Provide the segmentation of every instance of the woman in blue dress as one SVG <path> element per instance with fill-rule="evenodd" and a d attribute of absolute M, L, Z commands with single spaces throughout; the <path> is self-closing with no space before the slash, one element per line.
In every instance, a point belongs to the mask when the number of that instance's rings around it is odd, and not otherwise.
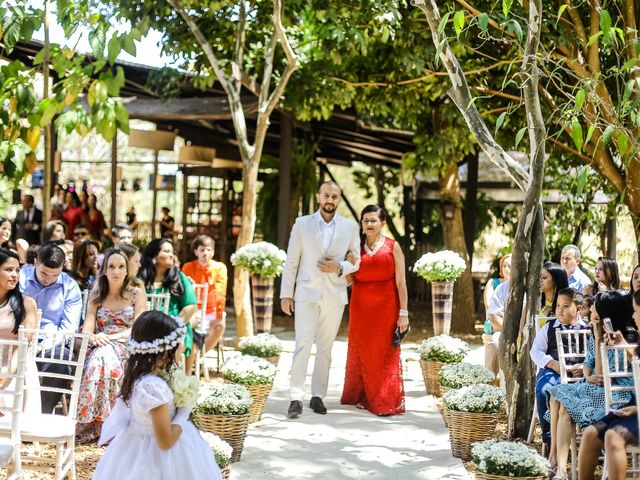
<path fill-rule="evenodd" d="M 607 461 L 608 478 L 612 480 L 626 479 L 627 461 L 626 447 L 632 445 L 637 446 L 639 442 L 638 420 L 637 413 L 637 400 L 635 396 L 626 406 L 612 411 L 592 425 L 584 430 L 579 452 L 578 467 L 579 478 L 594 478 L 594 474 L 599 461 L 600 450 L 605 447 L 605 454 Z M 632 294 L 633 316 L 636 326 L 640 329 L 640 290 L 635 290 Z M 640 347 L 627 349 L 627 355 L 630 360 L 635 350 L 636 356 L 640 355 Z M 623 344 L 627 341 L 616 336 L 616 344 Z"/>
<path fill-rule="evenodd" d="M 602 376 L 602 362 L 600 356 L 600 345 L 603 340 L 602 318 L 610 318 L 615 331 L 619 331 L 632 343 L 636 338 L 636 331 L 626 314 L 625 302 L 620 292 L 611 291 L 598 294 L 591 309 L 591 324 L 593 331 L 587 346 L 587 355 L 583 364 L 584 379 L 575 383 L 558 385 L 549 388 L 551 420 L 551 440 L 550 462 L 555 471 L 554 480 L 567 480 L 567 464 L 570 445 L 574 424 L 584 428 L 605 416 L 605 400 Z M 614 400 L 625 402 L 630 400 L 631 396 L 629 392 L 613 392 Z M 632 381 L 624 378 L 620 379 L 613 378 L 612 384 L 630 386 Z M 609 363 L 615 365 L 612 353 Z"/>

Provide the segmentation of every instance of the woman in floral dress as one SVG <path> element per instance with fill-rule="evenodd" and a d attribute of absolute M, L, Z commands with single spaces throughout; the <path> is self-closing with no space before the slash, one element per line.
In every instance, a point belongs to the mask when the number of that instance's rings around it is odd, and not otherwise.
<path fill-rule="evenodd" d="M 90 350 L 86 357 L 79 398 L 77 426 L 77 442 L 91 441 L 98 438 L 102 424 L 109 415 L 119 393 L 124 371 L 124 362 L 126 358 L 126 346 L 133 322 L 146 308 L 146 295 L 143 289 L 132 286 L 128 271 L 128 258 L 121 250 L 115 248 L 107 251 L 97 280 L 89 299 L 85 321 L 82 332 L 89 335 Z"/>

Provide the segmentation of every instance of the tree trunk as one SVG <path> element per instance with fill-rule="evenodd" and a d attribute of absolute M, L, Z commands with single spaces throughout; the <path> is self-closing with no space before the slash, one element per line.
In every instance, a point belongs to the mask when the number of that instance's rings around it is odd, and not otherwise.
<path fill-rule="evenodd" d="M 252 158 L 247 160 L 243 161 L 243 192 L 242 215 L 242 227 L 237 242 L 237 248 L 252 242 L 255 228 L 258 172 L 259 162 Z M 236 318 L 237 338 L 253 335 L 253 320 L 252 315 L 248 272 L 243 268 L 234 268 L 234 282 L 233 289 Z"/>
<path fill-rule="evenodd" d="M 512 260 L 512 272 L 509 297 L 503 323 L 503 331 L 500 343 L 501 356 L 500 363 L 505 375 L 509 408 L 508 433 L 509 438 L 526 438 L 535 396 L 534 370 L 529 354 L 535 331 L 536 315 L 539 309 L 539 277 L 542 265 L 544 244 L 543 217 L 541 198 L 544 176 L 546 132 L 538 94 L 539 72 L 536 58 L 542 24 L 542 0 L 532 0 L 529 4 L 529 26 L 521 71 L 525 80 L 523 90 L 530 145 L 530 176 L 516 235 Z M 524 322 L 521 323 L 523 306 L 525 310 Z M 526 292 L 527 306 L 522 303 Z"/>
<path fill-rule="evenodd" d="M 465 240 L 461 207 L 460 182 L 457 165 L 455 162 L 439 177 L 440 197 L 445 202 L 452 203 L 455 207 L 452 218 L 446 218 L 443 210 L 441 218 L 445 248 L 457 252 L 467 263 L 467 268 L 460 278 L 455 282 L 452 318 L 452 333 L 475 333 L 475 308 L 471 270 L 471 266 Z"/>

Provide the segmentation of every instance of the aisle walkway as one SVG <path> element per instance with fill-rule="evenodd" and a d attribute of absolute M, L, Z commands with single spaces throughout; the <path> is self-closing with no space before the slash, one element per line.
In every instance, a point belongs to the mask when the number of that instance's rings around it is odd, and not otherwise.
<path fill-rule="evenodd" d="M 334 343 L 333 358 L 328 397 L 324 400 L 329 412 L 325 416 L 314 414 L 308 407 L 308 398 L 305 402 L 302 416 L 295 420 L 287 420 L 288 396 L 288 380 L 293 342 L 287 340 L 284 355 L 280 358 L 279 371 L 262 420 L 249 428 L 241 461 L 232 466 L 231 480 L 264 480 L 287 479 L 341 480 L 362 479 L 381 480 L 442 479 L 459 480 L 471 478 L 464 468 L 461 461 L 451 456 L 447 430 L 438 411 L 434 398 L 426 395 L 418 361 L 404 362 L 407 413 L 401 416 L 381 418 L 355 408 L 340 405 L 339 401 L 343 382 L 347 343 L 343 339 Z M 403 357 L 417 358 L 416 345 L 403 346 Z M 309 380 L 313 361 L 309 366 Z"/>

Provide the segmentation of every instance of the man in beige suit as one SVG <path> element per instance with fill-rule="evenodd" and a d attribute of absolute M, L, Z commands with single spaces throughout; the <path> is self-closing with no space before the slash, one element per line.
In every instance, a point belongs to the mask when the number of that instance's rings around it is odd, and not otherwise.
<path fill-rule="evenodd" d="M 327 392 L 332 346 L 338 331 L 345 306 L 348 302 L 346 276 L 358 270 L 360 246 L 358 223 L 335 214 L 341 199 L 341 189 L 333 182 L 326 182 L 321 185 L 316 197 L 320 208 L 316 213 L 298 218 L 292 229 L 281 284 L 281 307 L 285 314 L 295 316 L 295 335 L 296 343 L 291 372 L 289 418 L 297 418 L 302 412 L 302 403 L 305 393 L 305 382 L 307 367 L 312 345 L 316 343 L 316 355 L 311 387 L 311 400 L 309 405 L 316 414 L 327 414 L 323 401 Z M 356 257 L 355 265 L 344 259 L 350 250 Z"/>

